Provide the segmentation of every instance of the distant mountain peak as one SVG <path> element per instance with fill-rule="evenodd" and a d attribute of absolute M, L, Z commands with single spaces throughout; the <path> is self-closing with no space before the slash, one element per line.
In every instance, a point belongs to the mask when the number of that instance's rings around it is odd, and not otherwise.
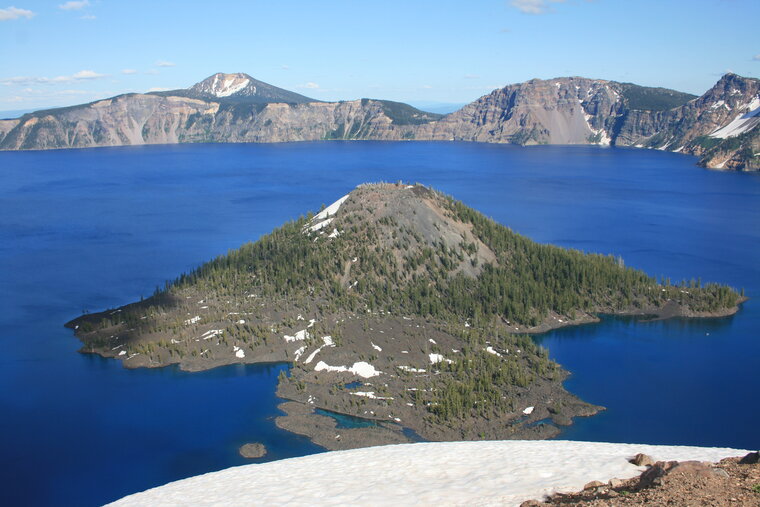
<path fill-rule="evenodd" d="M 194 97 L 224 99 L 246 102 L 261 103 L 277 102 L 292 103 L 298 103 L 315 102 L 315 100 L 293 92 L 285 90 L 255 79 L 246 73 L 216 73 L 187 89 L 187 93 Z"/>
<path fill-rule="evenodd" d="M 232 74 L 220 73 L 216 73 L 191 87 L 190 90 L 195 92 L 218 97 L 227 97 L 242 92 L 253 83 L 254 79 L 250 76 L 244 73 L 236 73 Z M 254 84 L 251 92 L 255 93 L 256 88 Z"/>

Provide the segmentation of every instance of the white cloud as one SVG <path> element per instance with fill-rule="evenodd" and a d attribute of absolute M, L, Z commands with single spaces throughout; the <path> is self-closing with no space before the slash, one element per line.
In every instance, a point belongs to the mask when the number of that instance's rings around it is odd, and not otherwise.
<path fill-rule="evenodd" d="M 91 15 L 87 14 L 89 15 L 84 15 L 80 17 L 80 19 L 85 20 L 95 20 L 96 18 L 96 16 L 95 15 Z"/>
<path fill-rule="evenodd" d="M 462 77 L 465 79 L 479 79 L 480 77 L 479 75 L 473 74 L 467 74 Z"/>
<path fill-rule="evenodd" d="M 59 5 L 59 9 L 66 10 L 79 10 L 89 5 L 89 0 L 78 0 L 80 1 L 72 0 L 74 1 L 69 1 L 63 4 Z"/>
<path fill-rule="evenodd" d="M 758 54 L 753 57 L 754 62 L 755 61 L 760 61 L 760 54 Z"/>
<path fill-rule="evenodd" d="M 547 3 L 562 3 L 566 0 L 512 0 L 510 4 L 512 6 L 524 13 L 537 15 L 547 13 L 550 9 Z"/>
<path fill-rule="evenodd" d="M 157 61 L 155 65 L 159 67 L 172 67 L 176 66 L 176 64 L 172 62 L 160 60 L 161 61 Z"/>
<path fill-rule="evenodd" d="M 5 9 L 0 9 L 0 21 L 15 20 L 24 17 L 30 19 L 36 14 L 30 10 L 17 8 L 12 6 Z"/>
<path fill-rule="evenodd" d="M 34 84 L 66 83 L 75 81 L 99 79 L 109 76 L 106 74 L 100 74 L 91 70 L 82 70 L 72 75 L 64 76 L 59 76 L 51 78 L 45 77 L 38 77 L 22 76 L 0 79 L 0 84 L 8 86 L 13 85 L 17 85 L 22 86 Z"/>
<path fill-rule="evenodd" d="M 312 89 L 318 89 L 321 87 L 316 83 L 312 82 L 308 82 L 302 85 L 298 85 L 297 88 Z"/>
<path fill-rule="evenodd" d="M 288 70 L 291 68 L 287 65 L 283 64 L 280 68 L 283 70 Z"/>
<path fill-rule="evenodd" d="M 158 87 L 152 87 L 147 90 L 148 93 L 153 92 L 161 92 L 170 90 L 170 88 Z"/>
<path fill-rule="evenodd" d="M 46 87 L 36 88 L 28 88 L 21 90 L 16 94 L 5 97 L 0 97 L 0 106 L 5 104 L 23 107 L 26 109 L 47 109 L 55 107 L 68 106 L 101 99 L 105 96 L 112 96 L 123 92 L 123 90 L 103 90 L 95 91 L 91 90 L 69 89 L 57 90 Z"/>
<path fill-rule="evenodd" d="M 124 69 L 120 72 L 123 74 L 127 75 L 136 74 L 138 71 L 134 69 Z"/>
<path fill-rule="evenodd" d="M 83 70 L 76 73 L 71 77 L 76 80 L 86 80 L 97 79 L 101 78 L 106 77 L 106 75 L 97 73 L 91 70 Z"/>

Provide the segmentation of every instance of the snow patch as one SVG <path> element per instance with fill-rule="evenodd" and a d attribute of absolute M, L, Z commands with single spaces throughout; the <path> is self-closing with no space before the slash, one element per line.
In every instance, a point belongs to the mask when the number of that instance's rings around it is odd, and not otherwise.
<path fill-rule="evenodd" d="M 250 83 L 249 79 L 233 75 L 231 76 L 225 76 L 222 82 L 219 81 L 219 75 L 215 76 L 215 77 L 211 87 L 211 93 L 217 97 L 227 97 L 240 91 L 246 87 Z"/>
<path fill-rule="evenodd" d="M 191 325 L 196 323 L 200 321 L 201 319 L 201 317 L 200 316 L 196 316 L 186 320 L 184 322 L 185 325 Z"/>
<path fill-rule="evenodd" d="M 216 336 L 217 336 L 221 335 L 224 331 L 220 329 L 212 329 L 202 334 L 201 337 L 204 340 L 208 340 Z"/>
<path fill-rule="evenodd" d="M 502 357 L 502 354 L 497 351 L 490 346 L 486 347 L 485 351 L 491 354 L 495 355 L 499 357 Z"/>
<path fill-rule="evenodd" d="M 729 105 L 726 104 L 724 100 L 720 100 L 718 101 L 712 105 L 711 104 L 711 109 L 717 109 L 721 107 L 724 107 L 729 110 L 731 109 Z"/>
<path fill-rule="evenodd" d="M 310 232 L 315 232 L 329 225 L 334 219 L 335 218 L 329 218 L 315 224 L 315 225 L 310 226 L 306 229 Z"/>
<path fill-rule="evenodd" d="M 395 399 L 392 397 L 388 397 L 376 396 L 374 392 L 355 391 L 357 392 L 351 392 L 350 394 L 352 395 L 366 397 L 371 399 L 384 400 L 391 400 Z"/>
<path fill-rule="evenodd" d="M 537 441 L 512 441 L 436 442 L 395 445 L 329 452 L 259 464 L 239 466 L 178 481 L 126 497 L 112 504 L 117 506 L 222 505 L 248 505 L 253 498 L 260 505 L 373 505 L 392 506 L 414 504 L 425 505 L 444 505 L 515 506 L 528 499 L 539 499 L 548 493 L 580 491 L 591 479 L 606 482 L 612 478 L 626 479 L 636 476 L 645 469 L 628 463 L 628 459 L 638 453 L 650 455 L 656 460 L 691 460 L 715 462 L 726 457 L 745 455 L 746 450 L 676 446 L 575 442 L 551 440 Z M 582 463 L 584 466 L 568 467 L 566 463 Z"/>
<path fill-rule="evenodd" d="M 426 369 L 420 369 L 408 366 L 402 365 L 398 365 L 397 368 L 402 370 L 403 371 L 413 373 L 426 373 Z"/>
<path fill-rule="evenodd" d="M 445 362 L 449 364 L 453 363 L 453 361 L 445 358 L 445 357 L 440 354 L 432 353 L 428 355 L 432 365 L 440 362 Z"/>
<path fill-rule="evenodd" d="M 301 341 L 305 340 L 311 337 L 311 336 L 306 329 L 294 333 L 296 334 L 292 336 L 290 335 L 284 335 L 283 338 L 286 342 Z"/>
<path fill-rule="evenodd" d="M 350 195 L 345 195 L 313 217 L 312 221 L 323 220 L 331 216 L 336 214 L 340 207 Z"/>
<path fill-rule="evenodd" d="M 529 415 L 533 412 L 535 407 L 533 406 L 529 406 L 522 411 L 524 415 Z"/>
<path fill-rule="evenodd" d="M 320 352 L 323 347 L 321 346 L 316 349 L 308 356 L 304 362 L 304 364 L 308 364 L 312 362 L 316 355 Z"/>
<path fill-rule="evenodd" d="M 755 97 L 750 103 L 739 108 L 745 112 L 738 115 L 728 124 L 716 130 L 708 135 L 711 137 L 725 139 L 729 137 L 734 137 L 750 130 L 760 124 L 760 97 Z"/>
<path fill-rule="evenodd" d="M 315 371 L 342 372 L 348 372 L 364 378 L 368 378 L 376 376 L 382 373 L 374 368 L 371 364 L 364 362 L 355 362 L 350 368 L 345 366 L 332 366 L 328 365 L 323 361 L 319 361 L 315 367 Z"/>
<path fill-rule="evenodd" d="M 234 352 L 236 357 L 241 359 L 245 357 L 245 353 L 243 349 L 236 346 L 234 346 L 233 349 Z"/>
<path fill-rule="evenodd" d="M 374 349 L 379 352 L 382 352 L 382 348 L 372 342 L 370 342 L 373 349 Z"/>

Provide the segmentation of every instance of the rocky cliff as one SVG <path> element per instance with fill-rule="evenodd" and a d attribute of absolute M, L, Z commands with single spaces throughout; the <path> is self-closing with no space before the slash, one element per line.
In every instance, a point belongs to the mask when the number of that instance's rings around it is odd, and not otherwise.
<path fill-rule="evenodd" d="M 150 94 L 128 94 L 88 104 L 32 113 L 14 120 L 0 120 L 0 149 L 11 150 L 195 142 L 273 142 L 342 139 L 409 140 L 454 140 L 524 144 L 593 144 L 652 148 L 698 155 L 705 167 L 741 170 L 760 170 L 760 140 L 757 126 L 760 121 L 760 80 L 727 74 L 700 98 L 671 90 L 577 77 L 530 81 L 498 89 L 446 116 L 427 113 L 401 103 L 368 99 L 340 102 L 320 102 L 258 81 L 245 74 L 216 74 L 187 89 Z"/>

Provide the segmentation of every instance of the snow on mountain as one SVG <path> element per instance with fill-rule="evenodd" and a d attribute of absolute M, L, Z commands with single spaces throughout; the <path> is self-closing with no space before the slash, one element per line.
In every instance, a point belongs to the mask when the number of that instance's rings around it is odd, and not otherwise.
<path fill-rule="evenodd" d="M 729 137 L 737 136 L 757 126 L 760 122 L 760 96 L 754 98 L 751 102 L 741 109 L 743 112 L 738 115 L 728 124 L 711 133 L 710 137 L 725 139 Z"/>
<path fill-rule="evenodd" d="M 725 457 L 745 455 L 748 451 L 732 449 L 652 445 L 546 441 L 482 441 L 405 444 L 330 452 L 260 464 L 246 465 L 183 480 L 126 497 L 112 504 L 116 506 L 221 505 L 391 505 L 519 505 L 522 501 L 541 498 L 545 494 L 576 491 L 592 480 L 607 481 L 613 478 L 626 479 L 636 476 L 646 468 L 629 464 L 628 459 L 638 453 L 648 454 L 656 460 L 684 460 L 717 461 Z"/>
<path fill-rule="evenodd" d="M 252 83 L 250 77 L 245 74 L 240 73 L 236 74 L 229 74 L 217 73 L 194 86 L 192 90 L 198 93 L 220 97 L 228 97 L 244 90 Z M 255 94 L 256 90 L 254 85 L 252 90 L 246 90 L 247 94 Z"/>
<path fill-rule="evenodd" d="M 224 99 L 224 102 L 257 104 L 280 103 L 296 104 L 314 102 L 314 99 L 283 89 L 255 79 L 246 73 L 216 73 L 190 87 L 186 90 L 176 90 L 180 95 L 205 100 Z"/>
<path fill-rule="evenodd" d="M 223 81 L 219 82 L 219 76 L 215 76 L 214 84 L 211 93 L 218 97 L 226 97 L 238 92 L 250 84 L 250 80 L 246 78 L 242 78 L 236 74 L 232 76 L 225 76 Z"/>

